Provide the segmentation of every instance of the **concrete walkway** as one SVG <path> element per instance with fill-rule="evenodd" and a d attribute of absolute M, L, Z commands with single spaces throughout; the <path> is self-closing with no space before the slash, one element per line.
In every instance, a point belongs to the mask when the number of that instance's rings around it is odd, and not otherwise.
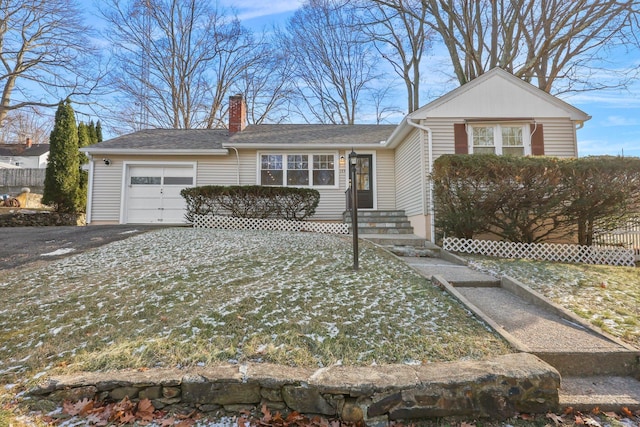
<path fill-rule="evenodd" d="M 421 274 L 439 284 L 464 304 L 477 316 L 498 332 L 518 351 L 533 353 L 557 369 L 563 378 L 560 393 L 560 403 L 563 408 L 571 406 L 576 410 L 588 411 L 597 406 L 602 410 L 618 411 L 623 407 L 640 409 L 640 370 L 639 363 L 640 351 L 591 327 L 588 323 L 513 280 L 501 279 L 479 272 L 461 264 L 457 257 L 444 253 L 441 258 L 415 257 L 399 257 Z"/>

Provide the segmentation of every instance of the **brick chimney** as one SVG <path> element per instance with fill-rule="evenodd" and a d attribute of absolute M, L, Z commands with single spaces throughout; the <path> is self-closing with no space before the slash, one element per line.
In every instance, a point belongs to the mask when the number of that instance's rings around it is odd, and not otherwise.
<path fill-rule="evenodd" d="M 32 146 L 32 139 L 28 137 L 26 139 L 26 148 L 31 148 Z"/>
<path fill-rule="evenodd" d="M 246 105 L 243 98 L 243 94 L 237 94 L 239 95 L 230 96 L 229 101 L 229 133 L 232 134 L 242 131 L 246 126 Z"/>

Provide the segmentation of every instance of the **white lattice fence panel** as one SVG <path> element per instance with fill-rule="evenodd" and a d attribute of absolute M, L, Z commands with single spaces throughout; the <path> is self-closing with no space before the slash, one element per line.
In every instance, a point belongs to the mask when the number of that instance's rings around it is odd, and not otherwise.
<path fill-rule="evenodd" d="M 443 249 L 449 251 L 484 255 L 505 258 L 520 258 L 552 261 L 625 266 L 635 266 L 635 258 L 632 250 L 618 247 L 603 247 L 561 244 L 521 243 L 497 241 L 465 239 L 448 237 L 443 240 Z"/>
<path fill-rule="evenodd" d="M 339 223 L 328 223 L 286 220 L 282 219 L 272 219 L 242 218 L 225 216 L 203 215 L 194 215 L 193 228 L 210 228 L 233 229 L 267 230 L 288 231 L 301 231 L 334 234 L 349 234 L 349 229 L 347 224 Z"/>

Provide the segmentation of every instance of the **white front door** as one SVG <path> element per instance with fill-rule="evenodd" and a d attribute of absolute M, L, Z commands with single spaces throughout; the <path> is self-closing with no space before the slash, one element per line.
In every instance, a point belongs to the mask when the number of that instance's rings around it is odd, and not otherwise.
<path fill-rule="evenodd" d="M 132 165 L 128 167 L 127 182 L 127 198 L 125 223 L 151 223 L 174 224 L 184 223 L 186 204 L 180 194 L 181 190 L 194 185 L 194 170 L 192 166 L 150 165 Z"/>

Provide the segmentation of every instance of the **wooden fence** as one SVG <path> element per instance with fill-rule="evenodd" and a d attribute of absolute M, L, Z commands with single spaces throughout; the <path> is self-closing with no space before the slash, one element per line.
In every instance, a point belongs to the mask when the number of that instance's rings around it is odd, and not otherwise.
<path fill-rule="evenodd" d="M 594 245 L 605 246 L 616 246 L 634 250 L 636 260 L 640 261 L 640 215 L 639 215 L 629 219 L 625 225 L 615 230 L 596 232 L 594 236 Z"/>
<path fill-rule="evenodd" d="M 0 169 L 0 187 L 43 187 L 45 177 L 46 169 Z"/>

